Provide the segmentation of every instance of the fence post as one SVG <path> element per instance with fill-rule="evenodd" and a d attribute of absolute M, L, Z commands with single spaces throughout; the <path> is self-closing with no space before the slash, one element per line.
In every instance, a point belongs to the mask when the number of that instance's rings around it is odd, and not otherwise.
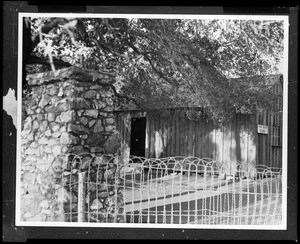
<path fill-rule="evenodd" d="M 85 175 L 86 177 L 85 172 L 79 172 L 78 175 L 78 222 L 84 222 L 85 220 Z"/>

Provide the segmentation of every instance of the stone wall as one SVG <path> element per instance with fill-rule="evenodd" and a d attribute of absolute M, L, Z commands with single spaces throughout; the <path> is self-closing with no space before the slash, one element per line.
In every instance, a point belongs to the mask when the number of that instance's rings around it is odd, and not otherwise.
<path fill-rule="evenodd" d="M 22 157 L 21 168 L 21 218 L 25 221 L 65 221 L 63 204 L 72 192 L 68 193 L 62 185 L 63 174 L 66 170 L 66 155 L 71 154 L 89 153 L 93 155 L 110 154 L 116 154 L 119 147 L 120 142 L 115 131 L 114 101 L 115 99 L 113 91 L 110 86 L 114 81 L 114 77 L 91 70 L 74 67 L 58 70 L 56 74 L 49 72 L 28 75 L 27 79 L 30 89 L 22 105 L 23 113 L 21 152 Z"/>

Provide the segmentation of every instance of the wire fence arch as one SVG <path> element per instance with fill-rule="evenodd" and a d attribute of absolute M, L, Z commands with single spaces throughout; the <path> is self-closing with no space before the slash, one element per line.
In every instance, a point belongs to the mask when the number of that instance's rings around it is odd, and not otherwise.
<path fill-rule="evenodd" d="M 228 224 L 265 225 L 280 224 L 282 220 L 282 191 L 281 168 L 270 167 L 237 161 L 221 163 L 209 158 L 184 157 L 148 158 L 131 156 L 126 163 L 120 156 L 105 155 L 97 156 L 86 153 L 79 155 L 68 154 L 65 159 L 62 177 L 62 186 L 65 192 L 64 207 L 64 221 L 132 223 L 177 224 Z"/>

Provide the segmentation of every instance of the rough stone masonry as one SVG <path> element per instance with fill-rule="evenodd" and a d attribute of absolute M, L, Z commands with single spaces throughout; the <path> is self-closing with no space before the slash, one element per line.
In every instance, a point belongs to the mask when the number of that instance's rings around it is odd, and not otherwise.
<path fill-rule="evenodd" d="M 72 212 L 77 207 L 76 187 L 69 191 L 62 187 L 65 175 L 69 176 L 73 172 L 68 171 L 65 158 L 69 154 L 80 155 L 91 155 L 116 154 L 119 146 L 115 131 L 116 125 L 114 113 L 114 105 L 115 97 L 110 85 L 115 81 L 113 76 L 91 70 L 74 67 L 57 70 L 55 75 L 52 71 L 28 75 L 26 79 L 30 88 L 28 93 L 23 100 L 22 108 L 21 157 L 21 217 L 23 221 L 77 221 L 76 216 L 72 218 Z M 122 192 L 114 191 L 102 185 L 101 199 L 90 199 L 91 204 L 96 201 L 100 201 L 101 211 L 105 214 L 114 202 L 122 203 Z M 117 179 L 118 167 L 117 162 L 112 162 L 109 167 L 111 174 L 110 179 Z M 100 167 L 103 175 L 107 174 L 107 167 Z M 121 222 L 122 218 L 114 219 L 110 218 L 110 222 L 115 221 Z M 83 170 L 73 166 L 72 170 Z M 110 199 L 118 197 L 117 202 Z M 105 221 L 101 218 L 95 221 Z M 67 217 L 66 213 L 71 213 Z"/>

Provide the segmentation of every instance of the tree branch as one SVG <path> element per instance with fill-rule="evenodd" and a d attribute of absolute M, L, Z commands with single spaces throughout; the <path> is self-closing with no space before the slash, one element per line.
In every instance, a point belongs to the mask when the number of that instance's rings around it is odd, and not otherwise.
<path fill-rule="evenodd" d="M 44 25 L 40 30 L 40 32 L 44 34 L 48 34 L 51 30 L 66 22 L 66 19 L 62 18 L 58 18 Z M 31 51 L 36 47 L 41 40 L 40 39 L 40 35 L 38 32 L 36 35 L 32 36 Z"/>
<path fill-rule="evenodd" d="M 146 52 L 142 52 L 137 49 L 129 40 L 126 40 L 127 44 L 137 53 L 141 55 L 143 55 L 143 56 L 149 63 L 152 68 L 159 76 L 161 78 L 167 82 L 168 83 L 172 85 L 174 85 L 178 86 L 178 83 L 176 82 L 171 81 L 171 80 L 164 76 L 164 75 L 161 71 L 156 68 L 149 57 Z"/>

